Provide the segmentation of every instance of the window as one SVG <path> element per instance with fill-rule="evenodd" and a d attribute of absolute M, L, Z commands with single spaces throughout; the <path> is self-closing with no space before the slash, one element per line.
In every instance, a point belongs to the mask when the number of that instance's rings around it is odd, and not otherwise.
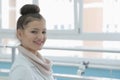
<path fill-rule="evenodd" d="M 106 0 L 104 2 L 104 7 L 103 12 L 104 10 L 104 17 L 103 15 L 104 20 L 103 18 L 104 22 L 103 25 L 104 23 L 104 30 L 103 31 L 107 33 L 120 33 L 120 28 L 119 30 L 120 22 L 119 24 L 120 16 L 120 10 L 119 12 L 120 5 L 120 1 L 118 0 L 108 0 L 110 1 Z"/>
<path fill-rule="evenodd" d="M 83 35 L 80 36 L 83 37 L 85 39 L 90 39 L 90 37 L 93 41 L 94 39 L 97 40 L 95 39 L 100 40 L 120 40 L 119 35 L 120 35 L 119 33 L 120 31 L 118 25 L 119 27 L 119 7 L 120 1 L 116 0 L 89 0 L 91 1 L 87 0 L 83 0 L 83 25 L 82 30 L 81 30 Z M 87 37 L 84 37 L 85 36 Z"/>
<path fill-rule="evenodd" d="M 87 57 L 96 58 L 94 57 L 101 58 L 107 58 L 111 56 L 111 59 L 119 59 L 120 54 L 116 53 L 112 54 L 101 52 L 93 52 L 73 51 L 69 51 L 71 50 L 66 51 L 63 49 L 67 48 L 72 49 L 84 47 L 91 48 L 91 47 L 96 48 L 115 48 L 119 49 L 119 43 L 120 38 L 118 36 L 120 35 L 119 33 L 120 31 L 118 25 L 119 27 L 119 7 L 120 1 L 118 0 L 27 0 L 23 1 L 17 0 L 0 0 L 0 4 L 2 4 L 0 8 L 0 18 L 1 16 L 0 23 L 0 35 L 0 43 L 2 43 L 2 45 L 15 45 L 18 43 L 15 38 L 15 35 L 14 30 L 16 26 L 16 19 L 20 16 L 19 11 L 20 7 L 25 4 L 28 3 L 34 3 L 39 5 L 41 10 L 41 12 L 40 12 L 45 18 L 47 22 L 48 35 L 48 39 L 44 47 L 59 47 L 62 49 L 60 50 L 49 50 L 44 49 L 42 53 L 46 53 L 46 55 L 59 54 L 62 56 L 72 56 Z M 114 46 L 111 45 L 115 44 L 114 45 Z"/>
<path fill-rule="evenodd" d="M 45 18 L 47 22 L 48 33 L 48 37 L 51 38 L 64 38 L 62 37 L 66 38 L 67 36 L 77 34 L 77 30 L 79 26 L 77 26 L 78 19 L 77 18 L 79 17 L 75 16 L 75 15 L 77 11 L 77 6 L 73 6 L 77 4 L 77 1 L 75 0 L 43 0 L 45 1 L 39 0 L 39 5 L 41 9 L 41 13 Z"/>
<path fill-rule="evenodd" d="M 47 26 L 48 30 L 73 30 L 75 28 L 74 25 L 74 0 L 43 0 L 45 1 L 39 0 L 39 4 L 41 9 L 41 12 L 45 18 L 47 22 Z"/>

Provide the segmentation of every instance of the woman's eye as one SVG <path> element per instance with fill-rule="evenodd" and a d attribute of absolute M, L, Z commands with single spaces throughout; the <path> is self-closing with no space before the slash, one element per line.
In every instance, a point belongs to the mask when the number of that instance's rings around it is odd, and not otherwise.
<path fill-rule="evenodd" d="M 46 34 L 46 31 L 41 32 L 44 34 Z"/>
<path fill-rule="evenodd" d="M 39 33 L 36 31 L 31 31 L 31 33 Z"/>

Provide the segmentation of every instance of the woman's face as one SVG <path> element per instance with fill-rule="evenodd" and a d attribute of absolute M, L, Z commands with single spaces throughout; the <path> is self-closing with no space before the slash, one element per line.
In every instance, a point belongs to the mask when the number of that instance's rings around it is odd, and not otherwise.
<path fill-rule="evenodd" d="M 30 22 L 28 24 L 24 26 L 24 30 L 19 30 L 21 29 L 17 30 L 17 35 L 19 39 L 20 40 L 23 47 L 34 53 L 36 53 L 36 51 L 41 49 L 42 48 L 44 43 L 45 43 L 46 39 L 46 30 L 45 25 L 46 27 L 45 22 L 44 20 L 36 21 L 38 20 Z"/>

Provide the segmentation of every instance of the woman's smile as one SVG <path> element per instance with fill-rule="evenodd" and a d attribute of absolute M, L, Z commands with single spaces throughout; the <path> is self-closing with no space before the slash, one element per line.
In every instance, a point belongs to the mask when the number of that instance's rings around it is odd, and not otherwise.
<path fill-rule="evenodd" d="M 35 44 L 39 46 L 43 46 L 41 45 L 45 42 L 43 41 L 34 41 Z"/>

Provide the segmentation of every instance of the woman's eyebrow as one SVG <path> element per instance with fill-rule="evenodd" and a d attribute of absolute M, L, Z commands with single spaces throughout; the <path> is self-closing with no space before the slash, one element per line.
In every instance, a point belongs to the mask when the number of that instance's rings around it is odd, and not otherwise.
<path fill-rule="evenodd" d="M 31 28 L 34 30 L 46 30 L 46 28 L 41 29 L 37 28 Z"/>
<path fill-rule="evenodd" d="M 35 28 L 31 28 L 34 30 L 39 30 L 41 29 Z"/>

